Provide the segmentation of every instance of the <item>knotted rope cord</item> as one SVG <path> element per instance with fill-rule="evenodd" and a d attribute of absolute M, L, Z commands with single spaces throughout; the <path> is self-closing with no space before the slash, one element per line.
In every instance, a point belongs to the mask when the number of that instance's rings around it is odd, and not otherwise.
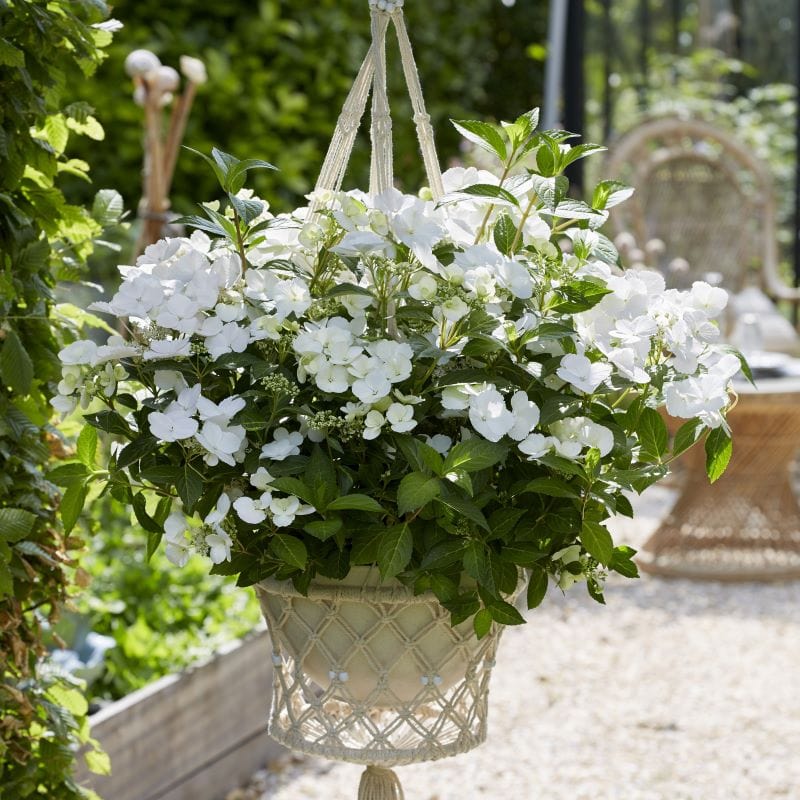
<path fill-rule="evenodd" d="M 402 12 L 402 2 L 381 8 L 372 0 L 370 4 L 372 42 L 341 111 L 315 188 L 311 206 L 312 217 L 318 214 L 325 202 L 326 193 L 339 191 L 350 159 L 358 128 L 364 115 L 371 86 L 372 100 L 370 193 L 375 194 L 392 187 L 393 181 L 392 139 L 390 111 L 386 83 L 386 61 L 385 50 L 386 34 L 390 21 L 394 24 L 398 40 L 403 71 L 413 110 L 418 140 L 429 185 L 435 200 L 443 194 L 441 172 L 435 148 L 433 129 L 426 108 L 412 48 Z"/>

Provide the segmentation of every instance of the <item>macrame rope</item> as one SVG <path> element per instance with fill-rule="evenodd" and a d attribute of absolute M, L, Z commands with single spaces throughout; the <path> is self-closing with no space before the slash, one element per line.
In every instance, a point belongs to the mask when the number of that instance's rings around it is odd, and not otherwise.
<path fill-rule="evenodd" d="M 358 128 L 365 113 L 367 101 L 372 88 L 370 193 L 376 194 L 391 188 L 393 183 L 392 127 L 386 80 L 386 35 L 389 24 L 393 23 L 397 34 L 403 71 L 411 102 L 421 152 L 428 182 L 435 199 L 443 194 L 441 171 L 436 152 L 432 125 L 426 109 L 413 52 L 404 19 L 401 4 L 385 2 L 383 9 L 376 3 L 370 3 L 372 42 L 342 109 L 317 182 L 311 204 L 312 215 L 317 214 L 326 201 L 325 194 L 340 190 L 354 144 Z"/>
<path fill-rule="evenodd" d="M 361 777 L 358 795 L 358 800 L 404 800 L 404 794 L 398 778 L 392 770 L 374 766 L 367 766 Z"/>

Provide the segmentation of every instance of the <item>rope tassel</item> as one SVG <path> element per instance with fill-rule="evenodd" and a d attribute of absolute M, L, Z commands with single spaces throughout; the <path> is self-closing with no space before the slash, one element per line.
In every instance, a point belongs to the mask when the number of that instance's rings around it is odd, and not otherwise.
<path fill-rule="evenodd" d="M 358 800 L 404 800 L 404 794 L 398 778 L 393 770 L 369 765 L 362 774 L 359 786 Z"/>

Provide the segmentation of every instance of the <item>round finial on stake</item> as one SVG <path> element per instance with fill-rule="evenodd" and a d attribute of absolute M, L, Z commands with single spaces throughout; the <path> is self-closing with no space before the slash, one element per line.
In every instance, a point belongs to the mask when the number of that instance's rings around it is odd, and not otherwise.
<path fill-rule="evenodd" d="M 404 794 L 397 775 L 390 769 L 374 766 L 367 766 L 361 777 L 358 795 L 358 800 L 404 800 Z"/>

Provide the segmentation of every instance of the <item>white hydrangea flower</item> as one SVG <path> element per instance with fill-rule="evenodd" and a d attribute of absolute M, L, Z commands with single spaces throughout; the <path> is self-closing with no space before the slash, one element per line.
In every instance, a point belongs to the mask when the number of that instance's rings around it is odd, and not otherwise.
<path fill-rule="evenodd" d="M 265 491 L 256 499 L 242 495 L 233 502 L 233 507 L 240 519 L 246 523 L 255 525 L 259 524 L 265 520 L 267 516 L 266 510 L 268 509 L 272 498 L 271 492 Z"/>
<path fill-rule="evenodd" d="M 370 440 L 377 438 L 380 434 L 382 427 L 386 421 L 384 416 L 380 411 L 372 410 L 365 415 L 364 424 L 363 439 Z"/>
<path fill-rule="evenodd" d="M 172 564 L 181 568 L 185 566 L 188 561 L 191 551 L 186 536 L 188 529 L 188 522 L 182 513 L 174 512 L 167 517 L 164 523 L 165 555 Z"/>
<path fill-rule="evenodd" d="M 96 364 L 98 359 L 98 347 L 92 340 L 79 340 L 61 349 L 58 354 L 59 359 L 63 365 L 87 365 L 91 366 Z"/>
<path fill-rule="evenodd" d="M 186 357 L 191 354 L 191 339 L 187 337 L 177 337 L 179 338 L 168 340 L 151 340 L 148 349 L 144 351 L 143 356 L 144 360 L 151 360 L 168 359 Z"/>
<path fill-rule="evenodd" d="M 244 352 L 250 342 L 250 331 L 248 327 L 242 327 L 232 321 L 224 324 L 220 332 L 205 339 L 205 344 L 210 356 L 215 359 L 226 354 Z"/>
<path fill-rule="evenodd" d="M 580 391 L 589 394 L 593 393 L 600 385 L 610 377 L 612 370 L 610 365 L 600 362 L 592 362 L 585 355 L 577 354 L 568 354 L 562 357 L 561 363 L 556 371 L 556 375 Z"/>
<path fill-rule="evenodd" d="M 403 433 L 411 430 L 418 424 L 414 419 L 413 410 L 413 406 L 400 403 L 392 403 L 386 412 L 386 420 L 394 432 Z"/>
<path fill-rule="evenodd" d="M 229 534 L 220 528 L 205 536 L 205 543 L 208 548 L 208 555 L 213 564 L 217 564 L 231 560 L 231 548 L 233 543 Z"/>
<path fill-rule="evenodd" d="M 433 436 L 424 436 L 426 443 L 443 456 L 447 455 L 453 444 L 452 439 L 448 436 L 444 434 L 436 434 Z"/>
<path fill-rule="evenodd" d="M 207 451 L 204 460 L 210 466 L 214 466 L 220 461 L 231 466 L 236 465 L 236 457 L 240 452 L 244 444 L 246 437 L 245 429 L 241 426 L 230 426 L 209 420 L 204 423 L 195 437 L 198 443 Z"/>
<path fill-rule="evenodd" d="M 409 286 L 408 291 L 409 295 L 416 300 L 425 301 L 430 301 L 436 296 L 438 289 L 438 285 L 434 277 L 430 274 L 426 272 L 419 272 L 413 278 Z"/>
<path fill-rule="evenodd" d="M 186 411 L 174 402 L 167 408 L 166 412 L 151 412 L 147 418 L 150 431 L 158 440 L 166 442 L 174 442 L 193 437 L 197 433 L 199 425 Z"/>
<path fill-rule="evenodd" d="M 263 492 L 270 488 L 274 478 L 264 466 L 259 466 L 257 470 L 250 476 L 249 483 L 255 488 Z"/>
<path fill-rule="evenodd" d="M 285 527 L 291 525 L 294 521 L 295 517 L 299 515 L 307 515 L 313 513 L 316 509 L 310 505 L 302 504 L 296 496 L 291 495 L 284 498 L 272 498 L 270 503 L 269 510 L 272 516 L 272 522 L 277 527 Z"/>
<path fill-rule="evenodd" d="M 540 418 L 540 411 L 538 406 L 534 402 L 529 400 L 526 392 L 519 390 L 512 395 L 510 402 L 514 423 L 508 434 L 512 439 L 519 441 L 523 441 L 538 423 Z"/>
<path fill-rule="evenodd" d="M 363 403 L 370 404 L 374 404 L 378 402 L 388 395 L 391 391 L 392 385 L 384 369 L 375 368 L 364 377 L 355 381 L 352 386 L 352 393 Z"/>
<path fill-rule="evenodd" d="M 485 438 L 493 442 L 497 442 L 513 428 L 515 423 L 514 415 L 507 409 L 503 396 L 492 386 L 472 396 L 469 402 L 469 417 L 474 429 Z"/>
<path fill-rule="evenodd" d="M 263 445 L 261 452 L 261 458 L 265 458 L 273 460 L 281 461 L 290 456 L 298 455 L 304 439 L 301 433 L 297 432 L 290 433 L 285 427 L 280 427 L 274 431 L 273 442 Z"/>

